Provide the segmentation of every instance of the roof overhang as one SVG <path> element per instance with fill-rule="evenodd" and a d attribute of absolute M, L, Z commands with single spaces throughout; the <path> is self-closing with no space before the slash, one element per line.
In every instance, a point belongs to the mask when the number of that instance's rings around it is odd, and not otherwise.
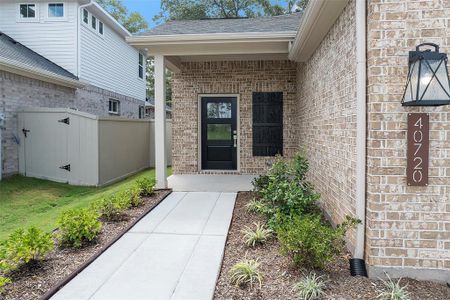
<path fill-rule="evenodd" d="M 130 32 L 115 19 L 104 9 L 96 2 L 92 0 L 80 0 L 79 3 L 87 8 L 98 17 L 102 19 L 100 20 L 103 22 L 119 34 L 124 38 L 132 36 Z"/>
<path fill-rule="evenodd" d="M 308 60 L 320 44 L 347 4 L 348 4 L 349 0 L 335 0 L 331 1 L 327 0 L 316 0 L 314 1 L 309 1 L 301 19 L 299 29 L 296 36 L 289 53 L 289 59 L 299 62 L 304 62 Z"/>
<path fill-rule="evenodd" d="M 162 35 L 144 36 L 133 36 L 126 39 L 129 44 L 146 52 L 149 56 L 160 55 L 176 57 L 181 61 L 195 58 L 198 60 L 202 57 L 209 59 L 213 57 L 233 56 L 235 57 L 253 55 L 284 55 L 286 60 L 289 52 L 289 46 L 297 34 L 294 30 L 289 32 L 256 32 L 234 33 L 187 34 Z"/>
<path fill-rule="evenodd" d="M 60 75 L 44 70 L 32 67 L 26 64 L 20 63 L 16 61 L 10 60 L 4 58 L 0 58 L 0 70 L 31 78 L 63 86 L 76 89 L 77 88 L 81 88 L 86 85 L 76 79 L 73 79 Z"/>

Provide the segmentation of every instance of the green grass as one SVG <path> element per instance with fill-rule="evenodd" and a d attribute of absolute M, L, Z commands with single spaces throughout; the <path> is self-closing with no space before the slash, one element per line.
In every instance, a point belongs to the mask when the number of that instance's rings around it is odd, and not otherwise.
<path fill-rule="evenodd" d="M 38 179 L 20 176 L 14 176 L 0 181 L 0 240 L 5 239 L 11 232 L 20 227 L 27 227 L 33 225 L 44 230 L 49 231 L 55 229 L 56 225 L 56 221 L 61 212 L 69 208 L 87 207 L 93 202 L 103 197 L 129 187 L 134 183 L 136 179 L 147 176 L 154 177 L 155 175 L 154 169 L 150 169 L 139 173 L 124 180 L 102 188 L 75 186 Z M 167 172 L 171 174 L 171 168 Z"/>

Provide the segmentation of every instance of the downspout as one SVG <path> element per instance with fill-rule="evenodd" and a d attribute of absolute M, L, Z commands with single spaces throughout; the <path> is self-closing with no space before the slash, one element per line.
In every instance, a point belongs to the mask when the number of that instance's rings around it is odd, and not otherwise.
<path fill-rule="evenodd" d="M 367 277 L 367 273 L 364 258 L 366 218 L 366 130 L 367 126 L 366 115 L 366 0 L 356 0 L 355 14 L 356 34 L 356 115 L 356 206 L 356 217 L 361 221 L 356 230 L 356 241 L 354 254 L 352 259 L 350 259 L 350 268 L 352 276 L 358 275 Z"/>
<path fill-rule="evenodd" d="M 77 77 L 80 78 L 81 72 L 81 29 L 82 15 L 82 9 L 92 5 L 93 4 L 92 0 L 89 0 L 89 2 L 85 4 L 78 7 L 77 18 Z"/>

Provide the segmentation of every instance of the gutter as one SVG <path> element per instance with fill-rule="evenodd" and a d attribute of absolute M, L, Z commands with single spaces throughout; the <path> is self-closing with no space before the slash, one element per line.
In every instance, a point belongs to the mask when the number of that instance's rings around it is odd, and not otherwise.
<path fill-rule="evenodd" d="M 0 58 L 0 70 L 1 70 L 28 77 L 43 81 L 60 85 L 72 88 L 81 88 L 85 86 L 85 84 L 76 79 L 73 79 L 60 75 L 44 70 L 30 66 L 26 64 L 20 63 L 16 61 L 2 58 Z"/>
<path fill-rule="evenodd" d="M 309 1 L 307 6 L 300 21 L 299 28 L 294 41 L 292 42 L 289 53 L 289 59 L 298 62 L 306 62 L 314 52 L 335 22 L 341 14 L 343 10 L 350 0 L 315 0 L 313 1 Z"/>
<path fill-rule="evenodd" d="M 356 32 L 356 115 L 356 203 L 355 207 L 356 213 L 356 217 L 361 221 L 356 230 L 356 240 L 355 249 L 353 257 L 350 261 L 351 272 L 353 276 L 358 275 L 367 277 L 367 273 L 364 258 L 366 219 L 366 130 L 367 126 L 366 113 L 366 39 L 366 1 L 360 0 L 356 0 L 355 14 Z"/>

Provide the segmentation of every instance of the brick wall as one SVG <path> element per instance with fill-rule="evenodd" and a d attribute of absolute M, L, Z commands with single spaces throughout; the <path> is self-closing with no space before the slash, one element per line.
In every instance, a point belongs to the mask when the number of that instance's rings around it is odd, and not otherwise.
<path fill-rule="evenodd" d="M 355 40 L 356 34 L 355 23 L 355 0 L 350 2 L 314 53 L 306 63 L 299 64 L 297 71 L 298 117 L 296 121 L 299 125 L 298 130 L 298 142 L 307 152 L 310 164 L 309 179 L 321 195 L 321 205 L 334 224 L 342 222 L 346 215 L 354 216 L 355 212 L 356 140 L 356 81 Z M 349 248 L 352 249 L 355 237 L 353 232 L 349 233 Z"/>
<path fill-rule="evenodd" d="M 433 42 L 439 44 L 443 52 L 450 53 L 450 0 L 418 1 L 390 1 L 370 0 L 368 6 L 368 139 L 367 198 L 368 202 L 367 245 L 368 263 L 381 268 L 374 268 L 374 274 L 385 266 L 401 267 L 406 271 L 415 268 L 430 269 L 427 273 L 410 271 L 412 275 L 431 274 L 427 277 L 446 276 L 444 272 L 450 272 L 450 112 L 450 106 L 413 108 L 401 107 L 401 100 L 407 76 L 408 62 L 408 52 L 423 42 Z M 409 112 L 430 112 L 430 179 L 428 187 L 408 187 L 406 183 L 406 140 L 407 116 Z"/>
<path fill-rule="evenodd" d="M 254 174 L 260 173 L 268 168 L 268 164 L 273 161 L 273 157 L 253 157 L 252 152 L 252 92 L 283 92 L 284 117 L 283 121 L 284 129 L 283 135 L 285 156 L 291 156 L 296 149 L 297 141 L 295 134 L 295 123 L 296 79 L 296 64 L 288 61 L 226 61 L 222 62 L 192 62 L 183 64 L 181 73 L 173 75 L 173 170 L 175 174 L 187 173 L 197 173 L 199 160 L 198 155 L 198 94 L 240 94 L 239 110 L 240 120 L 240 166 L 241 173 Z"/>
<path fill-rule="evenodd" d="M 18 143 L 22 137 L 17 131 L 17 111 L 25 107 L 45 107 L 74 108 L 97 115 L 108 115 L 108 102 L 109 98 L 114 98 L 121 101 L 121 115 L 125 117 L 138 118 L 138 106 L 143 104 L 143 101 L 131 98 L 114 93 L 91 86 L 77 90 L 60 86 L 21 76 L 6 72 L 0 71 L 0 112 L 4 113 L 6 117 L 5 129 L 2 130 L 2 150 L 3 169 L 2 173 L 5 175 L 13 174 L 18 172 Z"/>

